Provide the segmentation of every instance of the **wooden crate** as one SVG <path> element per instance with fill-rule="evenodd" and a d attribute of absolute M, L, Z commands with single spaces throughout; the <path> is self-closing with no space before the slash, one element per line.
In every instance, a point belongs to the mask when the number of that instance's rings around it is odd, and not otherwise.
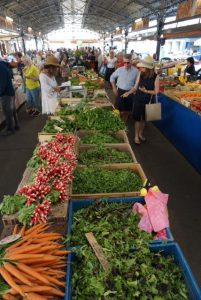
<path fill-rule="evenodd" d="M 135 156 L 130 145 L 131 144 L 125 143 L 123 144 L 106 144 L 105 146 L 106 148 L 110 148 L 118 150 L 121 152 L 125 152 L 129 154 L 129 155 L 132 159 L 134 163 L 137 163 L 136 157 Z M 82 145 L 79 147 L 79 151 L 78 155 L 79 157 L 79 153 L 83 151 L 86 151 L 90 149 L 95 148 L 98 146 L 96 145 Z M 97 164 L 100 165 L 100 163 Z M 111 165 L 110 163 L 109 165 Z"/>
<path fill-rule="evenodd" d="M 34 169 L 29 167 L 27 167 L 24 172 L 23 175 L 22 179 L 19 185 L 18 186 L 16 193 L 17 193 L 19 189 L 25 185 L 30 184 L 32 182 L 32 178 L 34 171 Z"/>
<path fill-rule="evenodd" d="M 63 202 L 65 203 L 60 203 L 56 205 L 52 205 L 52 210 L 50 214 L 49 213 L 48 222 L 60 223 L 63 222 L 67 222 L 68 203 L 68 201 Z M 18 217 L 18 213 L 14 213 L 16 214 L 8 215 L 4 215 L 2 216 L 2 220 L 4 228 L 9 225 L 10 226 L 12 226 L 18 223 L 19 223 L 17 217 Z"/>
<path fill-rule="evenodd" d="M 121 140 L 121 142 L 114 144 L 113 143 L 105 144 L 106 145 L 117 145 L 127 143 L 129 144 L 129 141 L 125 130 L 120 130 L 115 133 L 111 133 L 110 135 L 117 138 L 117 139 Z M 85 136 L 94 132 L 90 130 L 81 129 L 76 132 L 77 135 L 80 139 Z M 91 146 L 93 144 L 81 144 L 81 142 L 79 143 L 82 145 L 87 145 Z"/>
<path fill-rule="evenodd" d="M 77 105 L 79 103 L 84 99 L 82 98 L 61 98 L 60 100 L 60 104 L 61 106 L 69 104 L 67 105 Z"/>
<path fill-rule="evenodd" d="M 131 197 L 140 196 L 140 191 L 127 192 L 107 193 L 102 193 L 96 194 L 98 193 L 90 194 L 73 194 L 73 185 L 72 187 L 72 191 L 71 198 L 79 200 L 80 199 L 95 199 L 108 198 L 112 198 Z M 147 180 L 147 179 L 142 168 L 140 164 L 135 163 L 132 163 L 128 164 L 120 164 L 104 165 L 100 167 L 103 168 L 110 170 L 126 169 L 130 169 L 132 170 L 139 175 L 143 183 Z"/>

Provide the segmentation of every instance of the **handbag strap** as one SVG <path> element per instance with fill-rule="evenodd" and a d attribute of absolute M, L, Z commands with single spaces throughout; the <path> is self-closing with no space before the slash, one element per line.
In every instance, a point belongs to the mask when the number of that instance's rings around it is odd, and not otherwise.
<path fill-rule="evenodd" d="M 158 94 L 155 94 L 155 103 L 158 103 Z M 149 105 L 150 103 L 151 105 L 151 103 L 153 96 L 152 94 L 150 97 Z"/>

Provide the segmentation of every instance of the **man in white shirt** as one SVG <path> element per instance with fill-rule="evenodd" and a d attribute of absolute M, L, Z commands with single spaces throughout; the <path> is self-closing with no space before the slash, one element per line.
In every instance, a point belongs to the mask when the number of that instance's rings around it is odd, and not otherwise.
<path fill-rule="evenodd" d="M 110 80 L 112 86 L 113 92 L 117 97 L 117 107 L 121 113 L 122 119 L 126 122 L 129 114 L 132 110 L 133 102 L 133 94 L 136 90 L 137 88 L 135 84 L 136 84 L 139 74 L 138 69 L 131 65 L 131 55 L 127 54 L 124 57 L 124 66 L 119 68 L 111 75 Z"/>

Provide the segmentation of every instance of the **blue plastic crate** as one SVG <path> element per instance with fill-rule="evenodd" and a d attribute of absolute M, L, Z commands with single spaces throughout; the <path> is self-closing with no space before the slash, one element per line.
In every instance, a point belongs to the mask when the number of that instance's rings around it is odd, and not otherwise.
<path fill-rule="evenodd" d="M 150 245 L 150 247 L 151 251 L 158 252 L 160 251 L 164 256 L 172 255 L 174 257 L 175 261 L 179 266 L 181 271 L 189 293 L 190 299 L 188 300 L 201 300 L 201 290 L 198 285 L 186 260 L 180 248 L 177 243 L 171 242 L 172 243 L 164 244 L 155 244 Z M 70 253 L 68 257 L 67 271 L 66 282 L 66 287 L 64 300 L 71 300 L 71 288 L 72 266 L 72 262 L 76 261 L 76 256 L 74 253 Z"/>
<path fill-rule="evenodd" d="M 71 233 L 71 228 L 73 221 L 73 213 L 83 208 L 85 208 L 93 204 L 95 200 L 89 199 L 85 199 L 83 200 L 71 200 L 70 203 L 68 211 L 67 233 L 69 237 Z M 114 198 L 99 200 L 100 201 L 111 203 L 133 203 L 140 202 L 141 204 L 145 204 L 144 199 L 143 197 L 132 197 L 130 198 Z M 174 239 L 171 232 L 169 228 L 166 228 L 166 233 L 168 240 L 165 240 L 165 242 L 170 242 L 174 241 Z M 156 244 L 163 242 L 162 240 L 151 240 L 150 243 Z M 70 245 L 71 244 L 67 245 L 70 246 Z"/>
<path fill-rule="evenodd" d="M 190 299 L 193 300 L 201 300 L 201 290 L 197 283 L 191 270 L 181 250 L 181 249 L 177 243 L 169 243 L 165 245 L 164 244 L 160 244 L 150 245 L 150 249 L 155 252 L 159 252 L 159 251 L 165 256 L 171 255 L 174 257 L 175 261 L 179 266 L 182 272 L 183 276 L 184 279 L 189 292 Z"/>

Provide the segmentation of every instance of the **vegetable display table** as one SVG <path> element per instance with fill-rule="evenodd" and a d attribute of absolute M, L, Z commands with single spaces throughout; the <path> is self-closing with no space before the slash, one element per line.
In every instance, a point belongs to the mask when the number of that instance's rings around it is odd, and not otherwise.
<path fill-rule="evenodd" d="M 178 103 L 172 99 L 164 95 L 160 94 L 158 98 L 160 103 L 162 104 L 162 120 L 160 121 L 154 122 L 155 125 L 174 146 L 178 149 L 193 166 L 201 174 L 201 116 L 195 112 L 184 106 Z"/>

